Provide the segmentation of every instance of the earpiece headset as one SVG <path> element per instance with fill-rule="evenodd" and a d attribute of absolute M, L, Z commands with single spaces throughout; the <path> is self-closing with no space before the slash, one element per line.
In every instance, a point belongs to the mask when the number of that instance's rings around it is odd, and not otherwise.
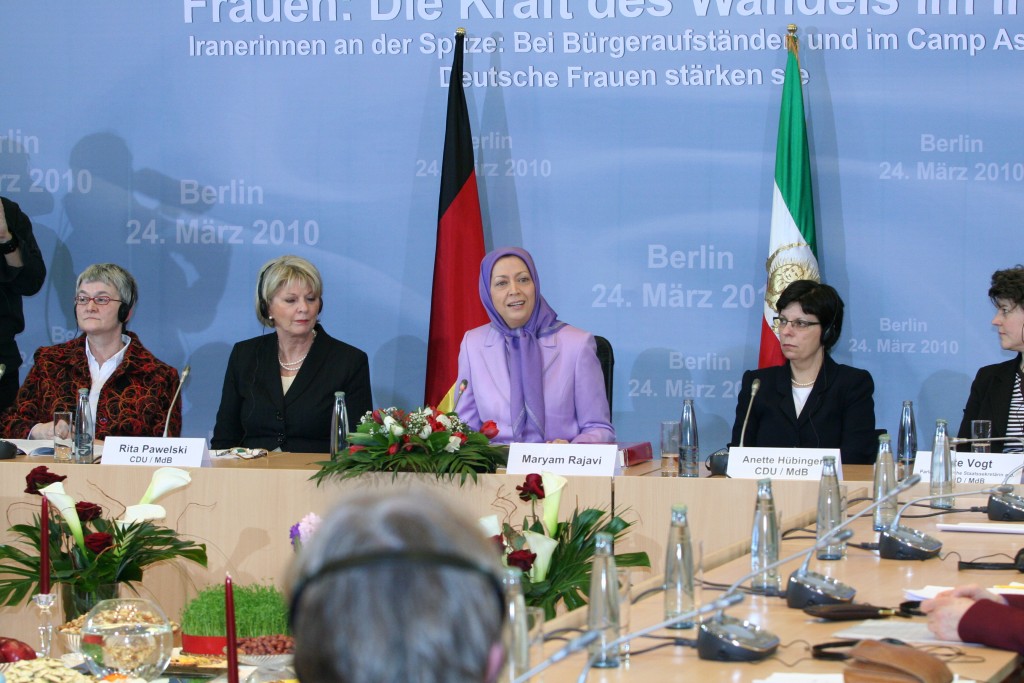
<path fill-rule="evenodd" d="M 300 578 L 294 589 L 289 608 L 289 625 L 294 633 L 297 613 L 304 593 L 309 586 L 330 575 L 351 569 L 383 564 L 415 564 L 430 567 L 446 567 L 479 574 L 486 580 L 496 600 L 503 624 L 506 614 L 505 595 L 501 581 L 495 573 L 486 567 L 466 558 L 451 554 L 428 551 L 382 551 L 329 561 L 311 574 Z"/>
<path fill-rule="evenodd" d="M 821 340 L 822 346 L 829 348 L 835 343 L 836 339 L 835 323 L 839 315 L 842 304 L 837 293 L 829 287 L 828 291 L 833 299 L 834 309 L 832 319 L 822 333 Z"/>
<path fill-rule="evenodd" d="M 128 279 L 129 291 L 129 300 L 121 302 L 118 307 L 117 318 L 119 323 L 124 324 L 127 322 L 132 309 L 137 301 L 137 285 L 133 277 L 129 275 Z"/>
<path fill-rule="evenodd" d="M 1024 573 L 1024 547 L 1017 552 L 1013 563 L 1001 562 L 978 562 L 958 561 L 958 570 L 1010 570 L 1015 569 L 1019 572 Z"/>

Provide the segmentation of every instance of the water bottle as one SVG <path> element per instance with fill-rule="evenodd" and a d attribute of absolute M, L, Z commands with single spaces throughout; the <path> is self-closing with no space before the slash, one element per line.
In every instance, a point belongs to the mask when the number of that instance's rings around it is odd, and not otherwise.
<path fill-rule="evenodd" d="M 502 581 L 505 595 L 506 613 L 508 623 L 507 664 L 508 679 L 513 680 L 525 672 L 530 668 L 529 647 L 529 632 L 528 617 L 522 585 L 522 573 L 520 569 L 513 567 L 506 567 L 502 576 Z"/>
<path fill-rule="evenodd" d="M 595 536 L 595 554 L 592 561 L 588 611 L 588 630 L 600 632 L 600 636 L 589 646 L 594 667 L 601 668 L 619 667 L 618 647 L 611 648 L 607 646 L 619 637 L 619 609 L 618 580 L 613 551 L 613 536 L 606 532 L 598 532 Z"/>
<path fill-rule="evenodd" d="M 939 509 L 950 509 L 954 506 L 953 489 L 953 475 L 952 462 L 947 432 L 947 421 L 943 419 L 937 419 L 931 461 L 929 495 L 943 495 L 943 497 L 932 499 L 930 506 Z"/>
<path fill-rule="evenodd" d="M 347 436 L 349 430 L 348 425 L 348 420 L 345 397 L 345 392 L 339 391 L 335 393 L 335 400 L 332 415 L 330 453 L 333 461 L 348 447 Z"/>
<path fill-rule="evenodd" d="M 95 431 L 90 407 L 88 387 L 79 389 L 75 419 L 74 446 L 74 459 L 75 463 L 89 464 L 93 462 L 94 442 Z"/>
<path fill-rule="evenodd" d="M 699 452 L 697 424 L 693 399 L 685 399 L 680 421 L 679 460 L 679 476 L 684 477 L 699 477 L 698 466 Z"/>
<path fill-rule="evenodd" d="M 817 514 L 817 540 L 821 540 L 843 521 L 843 506 L 842 495 L 837 476 L 835 456 L 823 456 L 822 461 L 822 471 L 819 486 L 819 492 Z M 817 559 L 822 560 L 837 560 L 842 559 L 845 553 L 845 542 L 834 540 L 820 547 L 817 552 Z"/>
<path fill-rule="evenodd" d="M 896 486 L 895 475 L 895 469 L 889 434 L 885 433 L 879 436 L 879 444 L 874 471 L 874 484 L 873 488 L 874 500 L 877 501 L 889 493 Z M 875 508 L 873 522 L 874 530 L 881 531 L 889 527 L 894 519 L 897 511 L 897 502 L 894 497 Z"/>
<path fill-rule="evenodd" d="M 762 570 L 779 559 L 780 533 L 770 479 L 762 479 L 757 482 L 757 496 L 751 538 L 751 572 L 758 572 L 751 580 L 751 589 L 756 592 L 772 595 L 780 595 L 781 579 L 776 569 Z"/>
<path fill-rule="evenodd" d="M 664 607 L 664 616 L 666 620 L 677 617 L 694 609 L 694 566 L 690 533 L 687 517 L 687 507 L 683 505 L 673 505 L 671 512 L 671 521 L 666 548 Z M 694 623 L 691 618 L 668 627 L 680 629 L 693 627 Z"/>
<path fill-rule="evenodd" d="M 912 400 L 903 402 L 896 446 L 896 453 L 898 460 L 898 478 L 902 481 L 914 474 L 917 448 L 917 433 Z"/>

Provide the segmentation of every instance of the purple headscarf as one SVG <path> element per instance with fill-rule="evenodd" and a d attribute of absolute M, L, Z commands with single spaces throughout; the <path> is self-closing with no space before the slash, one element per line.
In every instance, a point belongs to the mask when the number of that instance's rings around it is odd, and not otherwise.
<path fill-rule="evenodd" d="M 557 314 L 548 304 L 541 294 L 539 279 L 532 257 L 524 249 L 513 247 L 503 247 L 486 254 L 481 264 L 479 287 L 480 298 L 491 321 L 491 326 L 504 336 L 510 377 L 510 394 L 512 434 L 513 441 L 524 442 L 545 442 L 545 412 L 543 386 L 543 360 L 538 339 L 552 334 L 566 324 L 557 319 Z M 529 320 L 522 327 L 513 329 L 508 326 L 493 304 L 490 291 L 491 274 L 496 261 L 509 256 L 519 257 L 526 264 L 535 287 L 535 305 Z"/>

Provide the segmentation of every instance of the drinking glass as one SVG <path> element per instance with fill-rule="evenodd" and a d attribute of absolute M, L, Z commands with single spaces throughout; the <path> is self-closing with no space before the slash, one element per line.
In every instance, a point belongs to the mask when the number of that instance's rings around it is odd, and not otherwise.
<path fill-rule="evenodd" d="M 527 607 L 527 618 L 528 634 L 530 654 L 530 666 L 534 666 L 544 660 L 544 637 L 545 613 L 543 607 Z"/>
<path fill-rule="evenodd" d="M 988 439 L 990 439 L 992 434 L 992 424 L 991 420 L 972 420 L 971 425 L 971 438 L 983 440 L 972 443 L 972 452 L 977 453 L 987 453 L 991 452 L 991 445 Z"/>
<path fill-rule="evenodd" d="M 660 442 L 661 476 L 666 477 L 678 477 L 680 430 L 680 421 L 675 421 L 661 421 Z"/>
<path fill-rule="evenodd" d="M 54 461 L 60 463 L 68 463 L 72 462 L 72 457 L 74 414 L 68 411 L 59 411 L 54 413 L 53 419 L 54 427 Z"/>
<path fill-rule="evenodd" d="M 617 568 L 619 607 L 620 635 L 625 635 L 629 633 L 631 605 L 632 596 L 631 569 L 627 568 Z M 620 656 L 628 659 L 630 648 L 630 642 L 619 644 L 619 652 Z"/>

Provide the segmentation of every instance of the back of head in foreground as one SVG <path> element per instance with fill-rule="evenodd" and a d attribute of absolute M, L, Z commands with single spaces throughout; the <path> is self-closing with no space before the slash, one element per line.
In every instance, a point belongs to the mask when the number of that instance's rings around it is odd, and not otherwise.
<path fill-rule="evenodd" d="M 348 496 L 326 517 L 300 556 L 293 581 L 292 630 L 295 640 L 295 665 L 301 683 L 485 683 L 495 679 L 502 659 L 501 640 L 504 610 L 498 553 L 475 522 L 457 513 L 435 496 L 424 492 L 393 491 L 386 494 Z"/>

